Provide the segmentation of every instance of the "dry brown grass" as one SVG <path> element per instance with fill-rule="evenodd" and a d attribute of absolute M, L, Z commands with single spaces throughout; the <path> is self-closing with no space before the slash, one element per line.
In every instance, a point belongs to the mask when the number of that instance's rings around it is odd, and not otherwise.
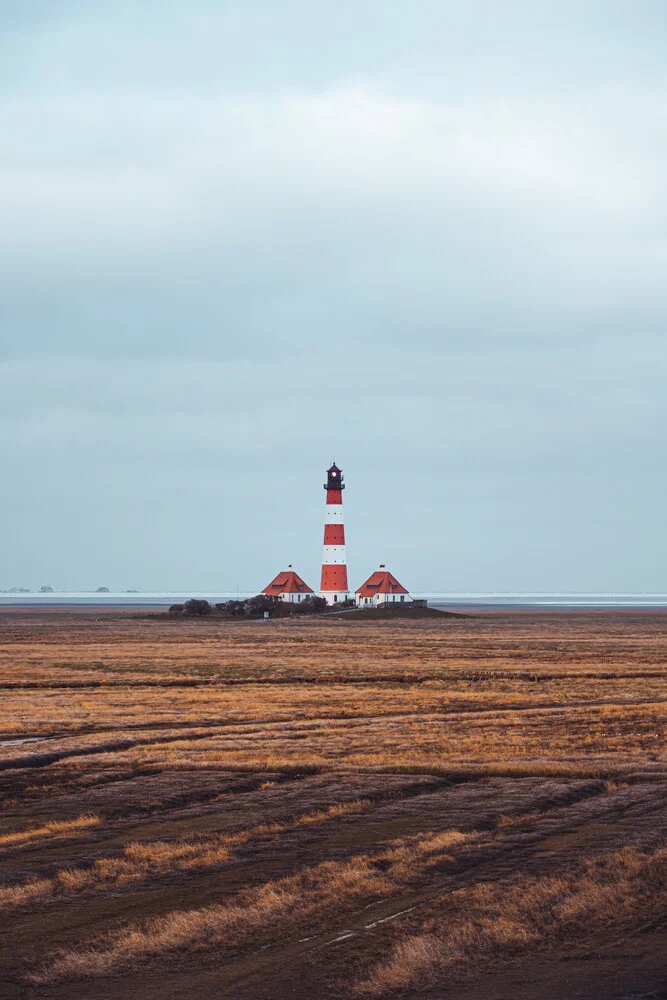
<path fill-rule="evenodd" d="M 67 751 L 84 737 L 92 752 L 102 750 L 110 735 L 135 741 L 136 746 L 98 758 L 127 767 L 253 761 L 272 758 L 304 760 L 311 764 L 387 765 L 420 757 L 434 764 L 444 759 L 470 764 L 483 760 L 560 759 L 587 754 L 652 760 L 664 753 L 667 722 L 667 622 L 631 614 L 617 619 L 577 616 L 549 619 L 488 618 L 372 624 L 280 622 L 267 629 L 251 624 L 140 622 L 125 618 L 91 621 L 80 617 L 50 625 L 34 615 L 15 626 L 17 632 L 0 646 L 0 685 L 33 684 L 33 689 L 5 688 L 0 732 L 6 736 L 57 736 L 49 745 L 0 747 L 4 759 L 19 758 L 38 750 Z M 188 727 L 197 733 L 197 743 L 185 738 L 164 743 Z"/>
<path fill-rule="evenodd" d="M 29 903 L 43 900 L 52 894 L 52 882 L 48 879 L 37 879 L 33 878 L 27 882 L 17 886 L 12 886 L 0 889 L 0 905 L 4 907 L 24 906 Z"/>
<path fill-rule="evenodd" d="M 664 849 L 617 851 L 620 845 L 667 828 L 667 614 L 516 614 L 386 623 L 286 622 L 271 624 L 134 620 L 124 615 L 52 612 L 0 617 L 1 741 L 28 736 L 37 740 L 0 746 L 1 909 L 23 908 L 0 941 L 0 963 L 15 963 L 15 981 L 51 955 L 35 981 L 54 984 L 54 996 L 66 997 L 68 979 L 129 970 L 156 955 L 187 963 L 192 952 L 214 950 L 221 969 L 254 950 L 340 929 L 370 904 L 389 915 L 417 895 L 417 908 L 395 922 L 373 924 L 360 991 L 369 995 L 427 984 L 498 958 L 569 941 L 585 931 L 640 919 L 645 907 L 664 904 Z M 350 988 L 345 946 L 339 943 L 326 960 L 339 963 L 338 981 Z"/>
<path fill-rule="evenodd" d="M 99 816 L 87 814 L 71 820 L 63 821 L 52 821 L 41 825 L 3 834 L 0 834 L 0 850 L 10 848 L 19 847 L 47 839 L 51 841 L 57 839 L 68 838 L 81 832 L 100 825 L 101 821 Z"/>
<path fill-rule="evenodd" d="M 97 947 L 66 951 L 56 957 L 31 978 L 38 983 L 49 983 L 80 976 L 98 976 L 112 973 L 145 958 L 178 950 L 205 947 L 220 949 L 232 949 L 245 942 L 253 932 L 263 931 L 266 937 L 281 936 L 308 921 L 311 928 L 316 916 L 332 915 L 355 900 L 390 896 L 398 887 L 419 877 L 453 848 L 472 841 L 475 837 L 456 831 L 434 836 L 419 836 L 399 843 L 377 857 L 361 855 L 344 862 L 329 861 L 286 878 L 244 892 L 231 904 L 186 911 L 176 911 L 156 920 L 123 929 Z M 383 863 L 383 871 L 377 867 L 378 861 Z"/>
<path fill-rule="evenodd" d="M 667 703 L 608 707 L 571 707 L 567 713 L 539 709 L 449 716 L 442 712 L 397 714 L 388 719 L 369 693 L 364 703 L 365 715 L 347 719 L 310 718 L 309 722 L 278 722 L 271 718 L 249 724 L 231 724 L 180 736 L 178 730 L 165 737 L 161 731 L 137 735 L 121 729 L 113 738 L 127 737 L 128 749 L 116 749 L 105 737 L 85 738 L 98 766 L 120 765 L 127 768 L 216 766 L 268 768 L 278 766 L 336 767 L 429 768 L 439 774 L 443 767 L 468 766 L 533 766 L 548 763 L 565 771 L 607 774 L 612 765 L 662 760 L 667 746 Z M 68 764 L 72 771 L 90 766 L 85 756 L 77 756 Z M 48 747 L 49 753 L 69 753 L 68 743 L 61 741 Z M 329 709 L 335 706 L 338 693 L 335 688 L 328 691 Z M 418 695 L 409 694 L 411 706 L 418 702 Z"/>
<path fill-rule="evenodd" d="M 571 703 L 621 700 L 625 702 L 657 700 L 665 697 L 665 680 L 639 678 L 597 679 L 561 678 L 536 684 L 527 678 L 467 680 L 444 676 L 440 680 L 403 684 L 376 684 L 368 680 L 353 684 L 255 684 L 240 686 L 166 689 L 152 686 L 128 688 L 119 683 L 116 687 L 78 690 L 56 686 L 27 691 L 11 690 L 5 692 L 0 732 L 8 739 L 22 735 L 59 734 L 137 727 L 146 728 L 173 723 L 196 726 L 214 723 L 220 725 L 287 724 L 306 719 L 330 720 L 389 716 L 438 714 L 487 710 L 533 709 Z"/>
<path fill-rule="evenodd" d="M 400 940 L 394 947 L 388 960 L 381 963 L 369 977 L 357 984 L 357 994 L 379 998 L 395 992 L 438 984 L 453 973 L 478 967 L 489 959 L 542 949 L 554 943 L 585 942 L 593 932 L 622 924 L 624 920 L 667 905 L 667 849 L 664 844 L 649 851 L 629 847 L 567 870 L 555 877 L 520 879 L 508 883 L 489 883 L 458 892 L 440 907 L 440 914 L 429 919 L 423 932 Z"/>
<path fill-rule="evenodd" d="M 358 815 L 373 807 L 372 800 L 355 800 L 336 804 L 327 808 L 298 815 L 289 822 L 263 824 L 231 834 L 219 834 L 208 836 L 189 835 L 175 840 L 138 842 L 130 843 L 120 856 L 97 858 L 89 868 L 65 868 L 49 879 L 29 880 L 22 884 L 0 889 L 0 911 L 59 896 L 70 898 L 84 893 L 116 890 L 122 887 L 134 886 L 141 880 L 178 871 L 190 871 L 209 868 L 228 862 L 234 857 L 235 850 L 253 841 L 272 839 L 294 828 L 319 824 L 345 816 Z M 82 817 L 80 821 L 69 824 L 48 824 L 51 828 L 68 827 L 79 829 L 99 824 L 98 817 Z M 96 822 L 83 823 L 85 818 Z"/>

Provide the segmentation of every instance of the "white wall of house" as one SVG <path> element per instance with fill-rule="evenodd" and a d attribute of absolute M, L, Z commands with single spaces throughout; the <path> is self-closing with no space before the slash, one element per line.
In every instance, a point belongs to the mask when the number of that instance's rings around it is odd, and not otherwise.
<path fill-rule="evenodd" d="M 407 594 L 391 594 L 377 593 L 371 597 L 363 597 L 358 592 L 355 596 L 358 607 L 375 607 L 381 604 L 388 604 L 411 603 L 413 599 Z"/>
<path fill-rule="evenodd" d="M 279 595 L 279 600 L 292 603 L 299 603 L 311 595 L 307 592 L 284 592 Z"/>

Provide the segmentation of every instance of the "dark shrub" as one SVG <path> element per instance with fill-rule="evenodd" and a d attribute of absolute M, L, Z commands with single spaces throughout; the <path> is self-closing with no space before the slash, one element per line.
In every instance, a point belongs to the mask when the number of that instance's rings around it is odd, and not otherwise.
<path fill-rule="evenodd" d="M 183 610 L 186 615 L 197 615 L 201 616 L 210 614 L 212 610 L 210 603 L 206 600 L 202 599 L 189 599 L 183 606 Z"/>
<path fill-rule="evenodd" d="M 169 615 L 179 615 L 183 614 L 184 610 L 184 604 L 174 604 L 169 607 Z"/>
<path fill-rule="evenodd" d="M 252 616 L 260 616 L 266 611 L 280 613 L 277 607 L 281 602 L 276 598 L 267 595 L 259 594 L 245 602 L 247 613 Z"/>
<path fill-rule="evenodd" d="M 244 617 L 246 613 L 246 602 L 241 600 L 231 600 L 225 605 L 225 609 L 230 616 L 235 617 Z"/>
<path fill-rule="evenodd" d="M 320 597 L 315 595 L 311 595 L 301 602 L 296 605 L 296 608 L 301 610 L 304 613 L 317 613 L 326 610 L 328 606 L 325 598 Z"/>

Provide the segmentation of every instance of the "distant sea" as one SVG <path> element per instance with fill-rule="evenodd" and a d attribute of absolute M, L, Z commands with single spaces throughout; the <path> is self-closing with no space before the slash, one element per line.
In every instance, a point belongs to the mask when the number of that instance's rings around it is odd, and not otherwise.
<path fill-rule="evenodd" d="M 487 593 L 439 592 L 435 593 L 413 593 L 413 597 L 426 598 L 432 606 L 444 608 L 572 608 L 667 608 L 667 594 L 661 593 Z M 253 596 L 252 592 L 188 593 L 169 592 L 141 593 L 112 592 L 108 593 L 80 592 L 76 593 L 0 593 L 0 606 L 43 607 L 75 607 L 82 606 L 115 608 L 128 607 L 166 607 L 193 597 L 206 599 L 213 603 Z"/>

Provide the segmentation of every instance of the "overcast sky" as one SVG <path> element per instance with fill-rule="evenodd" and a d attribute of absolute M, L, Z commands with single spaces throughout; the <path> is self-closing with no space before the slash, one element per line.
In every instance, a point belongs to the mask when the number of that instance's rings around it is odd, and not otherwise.
<path fill-rule="evenodd" d="M 3 475 L 0 586 L 256 592 L 291 561 L 314 589 L 319 586 L 325 470 L 334 457 L 346 475 L 345 514 L 352 588 L 383 561 L 414 591 L 667 591 L 665 430 L 667 426 L 667 11 L 664 0 L 410 0 L 342 0 L 332 5 L 303 0 L 118 0 L 112 5 L 69 0 L 23 0 L 0 11 L 0 468 Z"/>

